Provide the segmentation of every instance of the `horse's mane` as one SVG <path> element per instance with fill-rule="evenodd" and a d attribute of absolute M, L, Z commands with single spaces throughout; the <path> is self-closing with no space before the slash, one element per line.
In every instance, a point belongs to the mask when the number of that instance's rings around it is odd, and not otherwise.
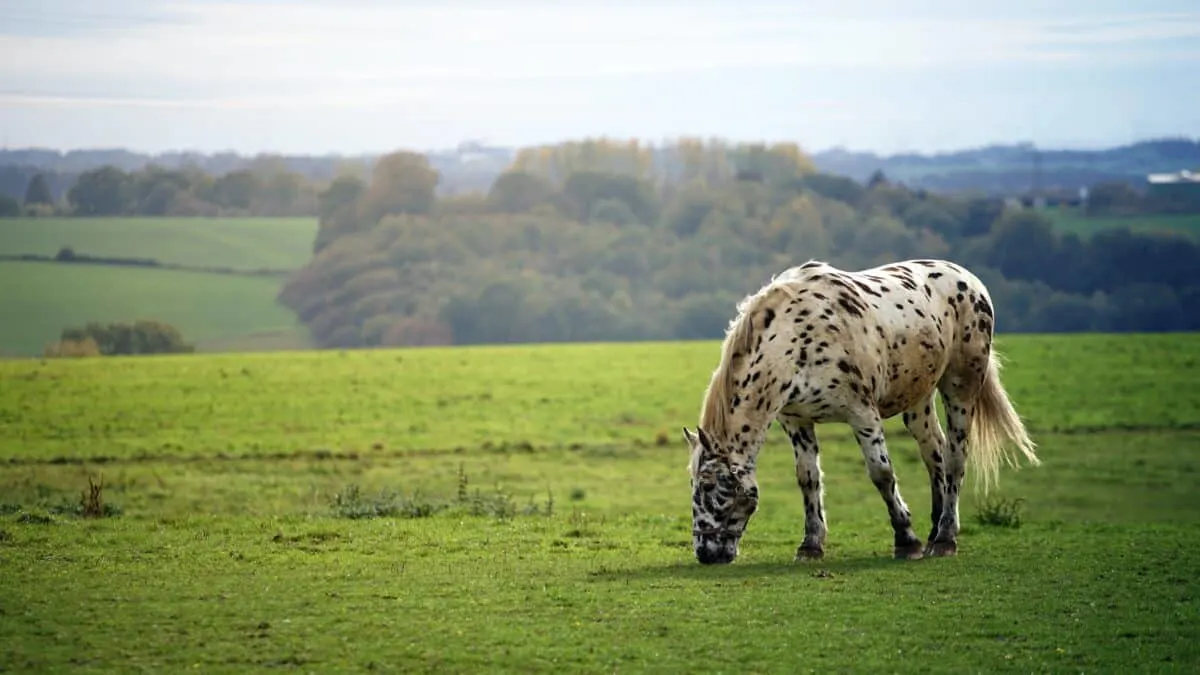
<path fill-rule="evenodd" d="M 735 360 L 749 357 L 754 343 L 754 332 L 753 319 L 755 312 L 779 291 L 792 295 L 795 291 L 785 283 L 794 282 L 801 273 L 794 267 L 772 279 L 757 292 L 742 299 L 737 306 L 737 314 L 731 321 L 726 331 L 719 362 L 713 373 L 705 393 L 700 418 L 700 427 L 720 441 L 726 440 L 730 411 L 730 395 L 734 386 L 732 367 Z"/>

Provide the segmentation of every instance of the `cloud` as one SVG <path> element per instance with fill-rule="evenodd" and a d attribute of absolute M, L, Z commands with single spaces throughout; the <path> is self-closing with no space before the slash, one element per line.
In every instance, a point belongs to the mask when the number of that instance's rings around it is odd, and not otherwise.
<path fill-rule="evenodd" d="M 844 18 L 769 7 L 749 12 L 738 4 L 558 5 L 539 3 L 488 9 L 485 5 L 401 6 L 365 1 L 343 6 L 320 1 L 231 3 L 196 0 L 151 5 L 143 0 L 123 0 L 101 13 L 72 14 L 79 20 L 99 17 L 103 33 L 0 36 L 0 91 L 37 96 L 47 104 L 68 97 L 126 98 L 142 102 L 176 98 L 198 105 L 268 106 L 298 104 L 318 106 L 375 105 L 382 99 L 417 101 L 440 95 L 450 101 L 480 100 L 480 92 L 499 93 L 520 83 L 618 80 L 625 77 L 703 72 L 722 69 L 788 66 L 814 68 L 962 68 L 993 64 L 1093 62 L 1108 57 L 1098 47 L 1200 37 L 1200 14 L 1147 14 L 1074 20 L 870 17 Z M 152 17 L 112 27 L 111 17 Z"/>
<path fill-rule="evenodd" d="M 810 142 L 938 141 L 996 134 L 1032 134 L 1055 128 L 1119 129 L 1123 119 L 1146 119 L 1147 110 L 1178 93 L 1175 116 L 1190 133 L 1185 71 L 1200 72 L 1200 10 L 1180 0 L 1128 9 L 1114 1 L 979 0 L 969 4 L 913 0 L 900 5 L 882 0 L 807 1 L 787 7 L 755 0 L 613 0 L 555 4 L 552 0 L 468 1 L 298 0 L 107 0 L 103 5 L 76 0 L 10 0 L 0 3 L 0 109 L 11 137 L 55 144 L 91 138 L 108 143 L 283 147 L 365 147 L 408 139 L 417 146 L 451 143 L 460 135 L 487 134 L 523 142 L 589 133 L 651 136 L 680 133 L 796 138 Z M 1095 103 L 1123 90 L 1121 108 Z"/>

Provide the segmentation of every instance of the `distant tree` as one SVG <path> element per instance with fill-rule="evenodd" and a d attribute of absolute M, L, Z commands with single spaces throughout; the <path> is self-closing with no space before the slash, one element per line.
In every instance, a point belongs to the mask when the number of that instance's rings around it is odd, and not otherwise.
<path fill-rule="evenodd" d="M 978 197 L 967 200 L 965 219 L 962 223 L 961 232 L 962 236 L 971 237 L 980 236 L 988 234 L 996 220 L 1004 213 L 1004 201 L 994 198 Z"/>
<path fill-rule="evenodd" d="M 372 224 L 378 223 L 380 219 L 389 214 L 421 214 L 429 212 L 434 205 L 439 177 L 438 172 L 431 168 L 425 155 L 409 152 L 394 152 L 380 158 L 373 169 L 371 181 L 358 203 L 359 218 L 364 222 Z"/>
<path fill-rule="evenodd" d="M 1055 267 L 1059 242 L 1054 232 L 1052 223 L 1036 212 L 1022 210 L 1006 214 L 993 226 L 991 250 L 988 262 L 1010 279 L 1031 280 L 1045 279 L 1044 275 Z"/>
<path fill-rule="evenodd" d="M 18 217 L 21 213 L 21 204 L 14 198 L 4 195 L 0 195 L 0 217 Z"/>
<path fill-rule="evenodd" d="M 1142 195 L 1130 185 L 1123 182 L 1105 182 L 1092 186 L 1088 193 L 1086 213 L 1093 216 L 1110 215 L 1132 215 L 1138 213 L 1142 206 Z"/>
<path fill-rule="evenodd" d="M 318 194 L 318 216 L 323 221 L 332 219 L 342 212 L 354 208 L 366 189 L 366 183 L 356 175 L 341 175 L 333 180 L 327 188 Z"/>
<path fill-rule="evenodd" d="M 24 203 L 26 206 L 33 205 L 52 205 L 54 200 L 44 175 L 39 172 L 32 177 L 27 187 L 24 198 Z"/>
<path fill-rule="evenodd" d="M 852 179 L 847 177 L 823 173 L 814 173 L 804 177 L 801 181 L 801 185 L 824 197 L 840 201 L 857 206 L 862 198 L 865 191 L 864 187 Z"/>
<path fill-rule="evenodd" d="M 570 175 L 562 189 L 563 195 L 573 208 L 575 217 L 578 221 L 585 221 L 592 213 L 597 203 L 610 200 L 620 202 L 643 224 L 651 224 L 657 220 L 659 204 L 650 185 L 632 176 L 592 171 L 579 171 Z"/>
<path fill-rule="evenodd" d="M 554 193 L 554 186 L 542 177 L 522 171 L 514 170 L 502 173 L 497 177 L 487 195 L 488 205 L 493 211 L 501 213 L 516 213 L 528 211 L 541 204 L 549 202 Z"/>
<path fill-rule="evenodd" d="M 697 233 L 705 220 L 717 205 L 717 198 L 708 191 L 693 188 L 683 191 L 668 210 L 664 219 L 668 227 L 680 237 L 689 237 Z"/>
<path fill-rule="evenodd" d="M 105 216 L 118 215 L 129 212 L 132 189 L 130 176 L 121 170 L 111 166 L 107 166 L 82 173 L 68 192 L 67 197 L 76 214 L 84 216 Z"/>
<path fill-rule="evenodd" d="M 248 170 L 240 170 L 230 172 L 216 179 L 212 187 L 213 198 L 218 205 L 231 208 L 242 209 L 249 209 L 261 188 L 261 180 L 257 174 Z"/>
<path fill-rule="evenodd" d="M 339 237 L 368 229 L 374 225 L 359 218 L 359 202 L 366 190 L 366 183 L 355 175 L 343 175 L 338 177 L 324 190 L 317 195 L 318 222 L 319 226 L 317 238 L 314 243 L 314 254 L 319 253 Z"/>
<path fill-rule="evenodd" d="M 943 205 L 929 199 L 923 199 L 910 204 L 901 215 L 905 223 L 914 228 L 924 228 L 936 233 L 948 241 L 960 236 L 962 225 L 961 220 L 955 218 L 954 214 Z"/>

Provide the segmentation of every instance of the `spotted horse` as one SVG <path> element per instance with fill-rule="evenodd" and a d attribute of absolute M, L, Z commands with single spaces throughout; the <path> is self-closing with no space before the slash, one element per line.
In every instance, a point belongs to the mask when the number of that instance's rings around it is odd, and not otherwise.
<path fill-rule="evenodd" d="M 869 476 L 884 501 L 894 533 L 894 556 L 899 559 L 954 555 L 957 550 L 959 496 L 968 458 L 985 493 L 996 479 L 1002 458 L 1016 467 L 1015 453 L 1005 451 L 1010 443 L 1033 465 L 1041 464 L 1033 443 L 1001 384 L 999 357 L 993 347 L 994 309 L 986 286 L 973 274 L 949 260 L 910 260 L 853 272 L 812 260 L 786 270 L 737 305 L 738 313 L 728 327 L 718 363 L 704 395 L 698 429 L 682 429 L 690 448 L 694 553 L 701 564 L 725 564 L 736 560 L 739 543 L 759 502 L 755 463 L 772 421 L 778 421 L 793 445 L 796 475 L 805 510 L 804 537 L 796 552 L 796 560 L 823 558 L 827 530 L 816 423 L 846 423 L 853 429 Z M 902 499 L 885 442 L 883 421 L 899 413 L 918 445 L 931 482 L 932 526 L 926 545 L 915 535 L 910 510 Z M 934 398 L 939 391 L 946 411 L 948 434 L 941 429 Z"/>

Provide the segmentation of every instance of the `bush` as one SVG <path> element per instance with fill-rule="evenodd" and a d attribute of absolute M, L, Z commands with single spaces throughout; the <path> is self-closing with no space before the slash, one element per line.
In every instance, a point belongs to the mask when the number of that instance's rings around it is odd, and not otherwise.
<path fill-rule="evenodd" d="M 169 324 L 151 320 L 139 320 L 132 323 L 116 323 L 102 324 L 95 322 L 90 322 L 81 328 L 72 328 L 64 329 L 57 344 L 72 343 L 86 344 L 89 340 L 101 355 L 117 355 L 187 353 L 195 352 L 194 346 L 186 343 L 180 331 Z"/>
<path fill-rule="evenodd" d="M 49 343 L 44 349 L 43 355 L 48 358 L 76 358 L 102 356 L 98 345 L 94 339 L 89 336 L 81 339 L 65 339 Z"/>

